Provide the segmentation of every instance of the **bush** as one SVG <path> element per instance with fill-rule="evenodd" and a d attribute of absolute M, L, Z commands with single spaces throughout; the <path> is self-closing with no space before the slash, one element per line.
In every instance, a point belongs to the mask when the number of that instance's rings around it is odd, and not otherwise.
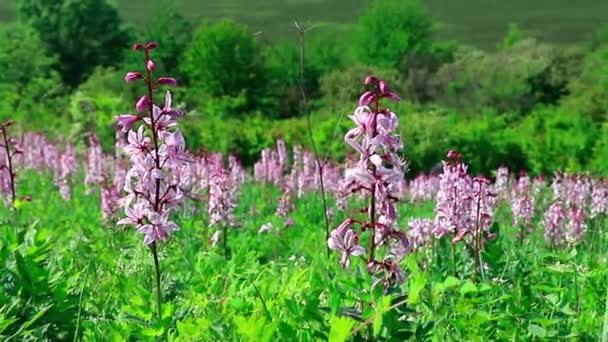
<path fill-rule="evenodd" d="M 412 52 L 426 50 L 430 46 L 432 30 L 432 23 L 429 17 L 417 0 L 377 0 L 372 2 L 370 6 L 364 10 L 358 21 L 354 39 L 354 53 L 359 62 L 368 65 L 372 65 L 384 68 L 394 68 L 398 67 L 404 56 Z"/>
<path fill-rule="evenodd" d="M 21 19 L 35 29 L 40 36 L 49 54 L 58 56 L 58 62 L 56 66 L 65 82 L 71 86 L 75 86 L 87 78 L 96 66 L 106 66 L 115 65 L 120 62 L 123 50 L 127 48 L 131 40 L 128 34 L 122 27 L 120 18 L 116 9 L 108 4 L 103 0 L 64 0 L 58 1 L 36 0 L 18 0 L 17 5 Z"/>
<path fill-rule="evenodd" d="M 183 73 L 187 75 L 190 81 L 190 100 L 195 103 L 202 103 L 203 99 L 224 97 L 233 98 L 244 97 L 244 104 L 234 108 L 234 112 L 250 110 L 257 107 L 260 98 L 264 92 L 266 84 L 260 45 L 255 36 L 244 26 L 231 21 L 226 20 L 215 24 L 204 24 L 200 26 L 185 54 L 180 66 Z"/>
<path fill-rule="evenodd" d="M 608 43 L 605 46 L 598 48 L 585 56 L 582 65 L 582 69 L 577 78 L 574 78 L 569 85 L 570 94 L 564 101 L 564 106 L 569 109 L 578 111 L 590 114 L 595 121 L 604 121 L 608 119 Z"/>
<path fill-rule="evenodd" d="M 536 174 L 543 173 L 551 173 L 556 170 L 564 170 L 573 172 L 585 170 L 586 166 L 591 160 L 593 147 L 598 137 L 598 128 L 593 122 L 591 115 L 580 113 L 571 113 L 557 107 L 545 107 L 536 110 L 525 118 L 519 125 L 515 132 L 522 151 L 524 151 L 531 171 Z"/>
<path fill-rule="evenodd" d="M 468 111 L 477 111 L 487 107 L 494 108 L 499 112 L 529 112 L 536 104 L 556 104 L 567 92 L 567 83 L 577 71 L 572 67 L 579 58 L 575 52 L 543 44 L 539 44 L 529 38 L 519 42 L 507 49 L 490 54 L 468 48 L 460 50 L 456 55 L 454 62 L 442 66 L 431 81 L 433 98 L 444 105 Z"/>
<path fill-rule="evenodd" d="M 321 103 L 330 107 L 328 109 L 339 108 L 350 104 L 355 105 L 364 88 L 363 81 L 367 75 L 374 75 L 386 81 L 397 93 L 402 94 L 403 90 L 399 86 L 402 82 L 398 71 L 393 69 L 383 69 L 375 67 L 362 65 L 354 65 L 343 69 L 335 70 L 322 76 L 320 82 L 320 87 L 322 98 Z"/>
<path fill-rule="evenodd" d="M 295 37 L 291 40 L 283 40 L 264 48 L 265 66 L 268 82 L 268 90 L 264 108 L 264 113 L 269 116 L 282 118 L 294 116 L 302 113 L 302 97 L 299 87 L 300 71 L 301 67 L 299 39 Z M 344 49 L 336 31 L 324 27 L 314 29 L 305 34 L 304 55 L 304 86 L 308 100 L 314 100 L 320 96 L 319 84 L 321 76 L 340 67 L 343 63 L 342 50 Z"/>

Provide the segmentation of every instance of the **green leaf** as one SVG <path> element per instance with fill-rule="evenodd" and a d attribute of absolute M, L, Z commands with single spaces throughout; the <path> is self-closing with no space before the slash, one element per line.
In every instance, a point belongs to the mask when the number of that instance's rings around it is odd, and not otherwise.
<path fill-rule="evenodd" d="M 392 299 L 390 296 L 384 296 L 378 303 L 376 310 L 376 316 L 374 320 L 373 327 L 373 332 L 376 337 L 380 334 L 383 324 L 383 316 L 389 309 L 391 305 Z"/>
<path fill-rule="evenodd" d="M 465 282 L 460 289 L 460 293 L 461 295 L 465 295 L 469 293 L 475 293 L 477 292 L 477 288 L 475 284 L 471 281 L 469 280 L 465 281 Z"/>
<path fill-rule="evenodd" d="M 547 333 L 546 329 L 538 325 L 534 324 L 530 324 L 528 327 L 528 331 L 531 335 L 535 337 L 542 338 L 546 337 Z"/>
<path fill-rule="evenodd" d="M 330 319 L 330 325 L 329 342 L 345 342 L 350 335 L 351 334 L 351 330 L 355 323 L 355 321 L 351 319 L 344 317 L 332 316 Z"/>

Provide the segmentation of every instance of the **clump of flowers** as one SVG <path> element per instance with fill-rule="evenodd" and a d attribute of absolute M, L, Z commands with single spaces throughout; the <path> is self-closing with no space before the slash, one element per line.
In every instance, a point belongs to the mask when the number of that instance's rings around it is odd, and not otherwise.
<path fill-rule="evenodd" d="M 454 274 L 456 274 L 456 254 L 455 243 L 464 242 L 474 258 L 475 266 L 475 278 L 482 268 L 481 255 L 487 241 L 494 238 L 494 234 L 490 231 L 493 221 L 493 213 L 496 202 L 496 194 L 492 191 L 489 180 L 483 177 L 471 178 L 467 172 L 467 166 L 461 161 L 462 155 L 451 149 L 447 155 L 448 160 L 443 163 L 443 173 L 440 177 L 440 189 L 437 196 L 434 235 L 438 238 L 447 235 L 451 236 L 452 248 L 452 259 Z"/>
<path fill-rule="evenodd" d="M 375 283 L 382 282 L 386 287 L 404 279 L 399 263 L 409 250 L 409 244 L 405 235 L 396 227 L 397 215 L 395 204 L 398 198 L 398 184 L 403 178 L 403 163 L 397 154 L 402 147 L 400 136 L 395 133 L 398 123 L 397 115 L 387 108 L 381 108 L 380 103 L 382 99 L 401 100 L 396 94 L 390 91 L 387 83 L 372 76 L 368 76 L 364 83 L 371 88 L 361 96 L 358 107 L 350 118 L 357 126 L 346 133 L 345 140 L 359 155 L 359 159 L 354 166 L 345 170 L 345 178 L 343 182 L 341 192 L 364 196 L 370 202 L 359 211 L 368 215 L 364 218 L 349 217 L 330 233 L 328 244 L 329 248 L 341 253 L 340 264 L 346 268 L 350 266 L 350 257 L 355 256 L 365 257 L 368 271 L 378 279 Z M 359 234 L 369 234 L 367 249 L 360 245 Z M 379 250 L 384 246 L 384 251 Z"/>
<path fill-rule="evenodd" d="M 209 191 L 208 212 L 211 226 L 217 226 L 221 227 L 221 233 L 217 233 L 216 240 L 221 236 L 225 257 L 229 255 L 227 242 L 228 238 L 228 228 L 236 227 L 234 212 L 237 205 L 237 193 L 238 185 L 228 172 L 220 165 L 211 176 L 209 187 Z"/>
<path fill-rule="evenodd" d="M 564 223 L 566 218 L 566 214 L 561 203 L 558 200 L 551 205 L 545 213 L 543 218 L 544 234 L 545 238 L 551 245 L 555 247 L 559 246 L 563 244 L 565 239 L 564 228 Z"/>
<path fill-rule="evenodd" d="M 144 244 L 150 247 L 154 259 L 157 291 L 157 310 L 160 319 L 161 310 L 160 273 L 158 258 L 157 245 L 168 240 L 172 232 L 178 230 L 179 226 L 171 219 L 171 211 L 180 206 L 185 196 L 180 185 L 183 172 L 182 165 L 187 164 L 189 159 L 185 149 L 185 141 L 177 125 L 177 119 L 183 114 L 172 107 L 171 93 L 167 91 L 164 97 L 165 102 L 162 108 L 155 104 L 155 93 L 163 86 L 177 86 L 177 80 L 167 77 L 152 78 L 155 64 L 149 55 L 158 46 L 153 41 L 146 44 L 134 44 L 133 50 L 143 52 L 144 72 L 128 72 L 125 76 L 125 82 L 141 81 L 145 84 L 147 91 L 136 103 L 135 108 L 138 114 L 124 114 L 116 117 L 118 125 L 127 135 L 127 144 L 122 148 L 131 161 L 131 168 L 127 171 L 124 187 L 126 194 L 120 201 L 126 216 L 116 224 L 134 226 L 138 232 L 144 235 Z"/>
<path fill-rule="evenodd" d="M 530 178 L 526 173 L 522 172 L 519 178 L 512 197 L 512 205 L 513 227 L 520 227 L 519 238 L 522 243 L 526 232 L 530 232 L 533 226 L 532 221 L 534 214 L 535 205 L 534 196 L 532 193 Z"/>

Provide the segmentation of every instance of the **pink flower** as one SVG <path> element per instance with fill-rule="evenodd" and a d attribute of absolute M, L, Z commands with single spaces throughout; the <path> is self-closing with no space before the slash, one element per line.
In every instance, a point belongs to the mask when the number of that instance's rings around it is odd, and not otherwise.
<path fill-rule="evenodd" d="M 172 96 L 171 94 L 168 90 L 165 94 L 165 102 L 163 110 L 162 108 L 162 113 L 168 115 L 172 118 L 174 119 L 183 115 L 183 113 L 179 110 L 172 108 Z"/>
<path fill-rule="evenodd" d="M 137 121 L 141 120 L 141 117 L 136 115 L 124 114 L 126 115 L 122 115 L 116 116 L 117 123 L 119 127 L 121 127 L 122 132 L 128 132 Z"/>
<path fill-rule="evenodd" d="M 157 241 L 165 241 L 169 238 L 169 233 L 180 229 L 175 223 L 168 220 L 168 218 L 170 211 L 167 210 L 161 215 L 155 212 L 149 212 L 148 217 L 149 223 L 140 226 L 137 231 L 144 234 L 144 244 L 149 245 Z"/>
<path fill-rule="evenodd" d="M 143 224 L 148 210 L 146 202 L 140 202 L 130 207 L 125 207 L 125 211 L 126 217 L 118 221 L 116 225 L 130 225 L 139 226 Z"/>
<path fill-rule="evenodd" d="M 352 229 L 348 228 L 352 223 L 352 220 L 348 219 L 346 221 L 330 233 L 330 236 L 327 242 L 330 249 L 338 251 L 342 253 L 340 263 L 344 268 L 348 268 L 350 264 L 350 256 L 361 256 L 365 254 L 365 249 L 359 245 L 359 239 L 357 234 Z"/>
<path fill-rule="evenodd" d="M 124 151 L 132 160 L 139 156 L 143 157 L 149 152 L 150 142 L 150 138 L 144 136 L 144 127 L 140 126 L 137 132 L 131 130 L 129 131 L 127 141 L 128 141 L 128 145 L 124 147 Z"/>

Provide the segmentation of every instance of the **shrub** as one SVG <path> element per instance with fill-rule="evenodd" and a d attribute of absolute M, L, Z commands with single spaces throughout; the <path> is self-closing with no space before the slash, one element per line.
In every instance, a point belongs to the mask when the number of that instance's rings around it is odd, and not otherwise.
<path fill-rule="evenodd" d="M 486 107 L 494 108 L 499 112 L 529 112 L 536 104 L 556 104 L 567 92 L 567 82 L 576 72 L 572 62 L 577 60 L 578 55 L 574 52 L 544 44 L 539 44 L 531 39 L 525 39 L 507 49 L 490 54 L 468 48 L 459 50 L 456 55 L 454 62 L 442 66 L 433 78 L 431 82 L 435 99 L 445 105 L 469 111 L 479 110 Z"/>

